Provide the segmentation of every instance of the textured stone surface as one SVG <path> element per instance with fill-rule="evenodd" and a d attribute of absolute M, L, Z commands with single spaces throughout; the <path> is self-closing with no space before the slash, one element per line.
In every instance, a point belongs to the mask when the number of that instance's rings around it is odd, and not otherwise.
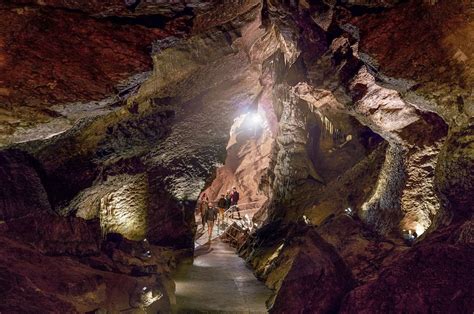
<path fill-rule="evenodd" d="M 246 210 L 260 209 L 267 200 L 267 196 L 262 190 L 262 188 L 270 161 L 274 140 L 265 111 L 261 110 L 259 114 L 260 120 L 254 117 L 254 113 L 244 114 L 234 120 L 230 133 L 229 141 L 226 148 L 227 152 L 226 158 L 224 164 L 217 169 L 215 178 L 210 186 L 203 191 L 213 203 L 217 203 L 221 195 L 225 194 L 235 186 L 239 193 L 239 208 L 245 216 Z M 260 221 L 264 218 L 260 216 Z"/>
<path fill-rule="evenodd" d="M 80 217 L 89 219 L 100 218 L 103 233 L 119 232 L 132 239 L 140 239 L 145 236 L 164 245 L 192 248 L 192 224 L 189 212 L 189 204 L 184 207 L 177 201 L 191 199 L 197 195 L 217 164 L 223 160 L 223 148 L 227 142 L 234 114 L 249 107 L 259 91 L 257 69 L 250 68 L 250 60 L 243 50 L 248 49 L 261 33 L 256 31 L 258 13 L 255 3 L 247 3 L 240 6 L 226 19 L 222 20 L 226 27 L 204 32 L 184 41 L 177 40 L 168 47 L 164 42 L 157 43 L 153 58 L 155 70 L 150 76 L 138 78 L 136 82 L 146 81 L 138 88 L 132 86 L 137 93 L 127 100 L 132 93 L 124 95 L 118 104 L 108 103 L 116 109 L 98 112 L 96 116 L 83 119 L 71 129 L 51 139 L 18 145 L 20 149 L 29 151 L 38 161 L 45 174 L 44 183 L 55 211 L 64 215 L 76 214 Z M 255 20 L 256 25 L 250 28 L 245 25 Z M 207 120 L 209 116 L 215 116 L 212 121 Z"/>
<path fill-rule="evenodd" d="M 33 245 L 42 253 L 50 255 L 68 255 L 85 256 L 93 254 L 97 254 L 100 250 L 100 229 L 97 221 L 86 221 L 82 219 L 73 217 L 65 218 L 43 213 L 24 217 L 7 222 L 8 229 L 7 230 L 9 234 L 16 238 Z"/>
<path fill-rule="evenodd" d="M 456 236 L 449 236 L 458 225 L 447 229 L 441 230 L 410 250 L 404 253 L 394 262 L 385 268 L 376 279 L 351 291 L 342 303 L 340 313 L 362 313 L 383 311 L 402 312 L 417 312 L 421 313 L 438 312 L 469 312 L 474 307 L 472 294 L 474 282 L 471 275 L 473 250 L 471 240 L 466 243 L 456 241 Z M 472 232 L 472 228 L 467 224 L 460 228 L 461 233 Z"/>
<path fill-rule="evenodd" d="M 0 212 L 2 220 L 7 220 L 41 212 L 45 213 L 52 210 L 48 198 L 48 196 L 41 181 L 40 175 L 37 170 L 37 165 L 32 157 L 20 151 L 12 150 L 5 150 L 0 152 L 0 175 L 2 183 L 0 185 Z"/>
<path fill-rule="evenodd" d="M 437 217 L 443 213 L 434 180 L 439 151 L 447 132 L 447 126 L 442 119 L 442 104 L 439 110 L 423 106 L 426 102 L 419 94 L 417 99 L 408 95 L 401 88 L 402 81 L 393 80 L 384 73 L 382 67 L 374 66 L 373 60 L 365 54 L 358 42 L 363 40 L 363 34 L 358 34 L 357 30 L 346 24 L 347 20 L 335 14 L 328 15 L 343 34 L 328 31 L 327 41 L 320 41 L 319 51 L 310 52 L 303 44 L 294 54 L 301 54 L 306 71 L 306 78 L 295 78 L 292 69 L 298 62 L 276 73 L 280 80 L 299 80 L 292 92 L 320 110 L 328 112 L 344 112 L 353 116 L 394 145 L 398 146 L 396 159 L 403 163 L 397 168 L 398 176 L 389 171 L 387 175 L 399 187 L 398 200 L 389 192 L 383 192 L 380 188 L 389 186 L 382 182 L 378 183 L 379 193 L 384 193 L 392 199 L 386 214 L 380 214 L 392 217 L 391 226 L 380 228 L 376 220 L 366 221 L 382 232 L 390 232 L 399 228 L 406 230 L 417 230 L 418 235 L 424 233 L 433 223 L 437 223 Z M 300 10 L 310 13 L 317 9 L 327 13 L 335 12 L 330 6 L 317 8 L 305 7 L 298 11 L 296 6 L 289 5 L 276 9 L 280 20 L 283 11 L 286 19 L 303 25 L 315 23 L 314 28 L 322 27 L 321 21 L 311 21 Z M 431 129 L 429 136 L 421 137 L 417 135 L 421 129 Z M 288 32 L 299 33 L 298 27 L 289 27 Z M 284 189 L 285 185 L 282 179 L 275 189 Z M 314 33 L 302 33 L 305 38 L 313 38 Z M 275 95 L 282 94 L 277 86 L 274 90 Z M 276 161 L 275 169 L 285 163 Z M 438 115 L 425 111 L 434 109 Z M 377 202 L 375 193 L 371 201 Z M 333 115 L 329 115 L 329 120 L 334 119 Z M 421 5 L 420 10 L 426 9 Z M 293 132 L 296 137 L 298 132 Z M 393 149 L 390 154 L 395 154 Z"/>
<path fill-rule="evenodd" d="M 168 311 L 170 304 L 169 293 L 172 293 L 163 268 L 157 265 L 157 258 L 163 258 L 156 255 L 144 262 L 135 257 L 136 263 L 124 262 L 124 258 L 119 258 L 117 252 L 109 258 L 104 253 L 88 259 L 88 260 L 62 256 L 46 256 L 28 246 L 23 243 L 11 239 L 0 234 L 1 250 L 0 259 L 2 263 L 1 273 L 2 283 L 2 295 L 1 310 L 7 312 L 26 312 L 30 311 L 39 312 L 47 311 L 84 312 L 100 309 L 112 311 L 118 311 L 126 309 L 138 310 L 132 303 L 133 296 L 144 286 L 154 289 L 157 294 L 160 290 L 164 297 L 160 301 L 154 304 L 154 310 Z M 139 256 L 140 252 L 134 253 L 122 246 L 114 245 L 106 247 L 118 247 L 122 256 L 132 260 L 133 253 Z M 137 272 L 137 267 L 149 264 L 155 269 L 155 274 Z M 156 277 L 157 272 L 162 272 L 162 277 Z"/>
<path fill-rule="evenodd" d="M 434 5 L 430 5 L 427 1 L 412 1 L 378 15 L 368 15 L 353 18 L 352 23 L 359 28 L 361 41 L 360 45 L 362 50 L 370 54 L 376 61 L 376 67 L 388 76 L 414 81 L 418 84 L 407 92 L 407 96 L 418 93 L 424 96 L 429 101 L 417 103 L 420 107 L 435 111 L 451 124 L 456 120 L 460 121 L 472 115 L 473 103 L 473 96 L 469 89 L 474 78 L 472 69 L 473 63 L 473 48 L 468 44 L 472 39 L 473 21 L 469 18 L 472 13 L 467 2 L 436 1 Z M 463 101 L 461 106 L 454 105 L 458 96 Z M 396 24 L 396 33 L 392 32 Z M 414 97 L 409 100 L 416 102 Z M 416 49 L 421 46 L 426 49 Z"/>
<path fill-rule="evenodd" d="M 100 211 L 99 215 L 101 224 L 103 226 L 102 231 L 105 233 L 119 233 L 132 240 L 141 240 L 145 238 L 147 229 L 147 208 L 148 186 L 147 177 L 143 175 L 138 175 L 128 178 L 120 183 L 123 185 L 118 189 L 102 198 L 100 204 Z"/>
<path fill-rule="evenodd" d="M 285 64 L 279 64 L 276 55 L 271 59 L 275 65 L 273 93 L 277 100 L 274 104 L 282 136 L 286 119 L 284 105 L 294 94 L 322 113 L 338 128 L 337 112 L 351 115 L 390 142 L 382 168 L 363 166 L 363 161 L 339 177 L 337 182 L 329 182 L 327 188 L 318 188 L 328 194 L 313 193 L 308 199 L 318 199 L 300 209 L 293 203 L 283 203 L 277 193 L 270 199 L 278 202 L 269 208 L 271 218 L 306 221 L 320 225 L 316 230 L 331 244 L 353 272 L 358 284 L 364 284 L 382 274 L 389 263 L 403 264 L 405 245 L 399 237 L 401 229 L 412 230 L 427 237 L 444 222 L 443 217 L 452 215 L 465 220 L 468 206 L 449 207 L 448 195 L 459 204 L 469 204 L 472 197 L 462 193 L 457 197 L 445 191 L 464 190 L 470 186 L 467 182 L 456 178 L 455 189 L 445 188 L 440 196 L 438 187 L 451 184 L 440 178 L 449 177 L 443 169 L 448 165 L 470 178 L 469 169 L 470 151 L 466 123 L 472 109 L 471 93 L 464 80 L 468 81 L 472 71 L 471 58 L 452 49 L 463 45 L 461 38 L 470 38 L 470 26 L 462 3 L 451 7 L 449 2 L 431 5 L 414 1 L 404 4 L 390 3 L 395 7 L 380 14 L 360 7 L 348 6 L 351 11 L 335 10 L 329 5 L 308 5 L 304 3 L 269 4 L 269 17 L 283 34 L 290 49 L 280 49 L 285 56 Z M 275 228 L 263 232 L 283 235 L 273 240 L 258 232 L 242 247 L 244 255 L 271 287 L 276 287 L 285 277 L 296 254 L 288 253 L 280 245 L 287 233 L 284 227 Z M 270 191 L 293 190 L 293 198 L 306 199 L 307 192 L 319 190 L 307 188 L 309 184 L 284 184 L 293 173 L 274 172 L 276 185 Z M 269 169 L 290 169 L 306 158 L 309 152 L 302 149 L 303 157 L 275 158 Z M 357 211 L 363 222 L 343 219 L 336 213 L 349 206 Z M 421 39 L 430 49 L 420 52 L 415 14 L 422 14 L 421 27 L 426 30 Z M 450 282 L 457 288 L 462 274 L 451 281 L 447 271 L 432 276 L 434 282 Z M 460 143 L 454 143 L 454 137 L 443 147 L 445 138 L 448 134 L 448 125 L 451 133 L 462 134 L 463 149 Z M 285 138 L 300 138 L 305 141 L 298 128 L 291 128 Z M 357 168 L 363 169 L 362 176 L 378 175 L 378 179 L 358 181 Z M 463 294 L 456 306 L 465 311 L 471 307 L 464 302 L 470 298 Z M 436 293 L 423 292 L 428 305 L 436 302 Z M 295 115 L 293 119 L 305 126 L 311 115 L 307 113 L 300 119 Z M 383 308 L 372 307 L 372 311 L 390 311 L 397 307 L 392 303 Z M 280 148 L 276 156 L 291 152 L 297 145 Z M 465 247 L 459 247 L 459 254 L 464 257 L 473 254 Z M 450 159 L 447 149 L 460 151 L 458 157 Z M 411 311 L 423 310 L 423 306 L 413 301 Z M 383 303 L 383 292 L 372 301 L 378 305 Z M 404 291 L 389 292 L 395 301 Z M 446 32 L 445 23 L 458 26 Z M 446 75 L 438 76 L 437 71 L 440 66 Z M 304 111 L 304 104 L 299 104 L 296 109 Z M 282 223 L 270 220 L 268 226 Z M 395 27 L 392 21 L 397 21 L 403 26 Z M 440 307 L 439 311 L 450 311 L 447 307 Z M 453 101 L 452 93 L 461 95 Z M 301 76 L 302 69 L 306 69 L 306 77 Z M 465 46 L 460 52 L 471 50 Z M 455 101 L 459 104 L 458 108 L 451 104 Z M 448 68 L 443 65 L 447 62 L 452 66 Z M 348 301 L 347 312 L 352 310 Z M 372 31 L 375 24 L 379 32 Z M 404 284 L 398 281 L 393 287 Z M 370 300 L 371 294 L 367 293 L 365 297 Z M 356 4 L 366 6 L 365 1 Z"/>
<path fill-rule="evenodd" d="M 474 134 L 474 123 L 471 118 L 470 122 L 458 131 L 454 131 L 448 138 L 446 144 L 443 148 L 441 162 L 438 167 L 439 171 L 436 178 L 440 190 L 445 199 L 445 205 L 450 207 L 452 215 L 457 218 L 469 218 L 474 207 L 474 197 L 472 196 L 473 186 L 474 169 L 473 165 L 474 161 L 474 144 L 473 140 Z"/>
<path fill-rule="evenodd" d="M 2 291 L 1 298 L 3 302 L 0 306 L 0 309 L 5 312 L 31 312 L 48 311 L 52 312 L 57 311 L 73 313 L 77 313 L 77 311 L 72 305 L 56 296 L 44 292 L 40 293 L 37 292 L 38 288 L 24 277 L 10 270 L 6 267 L 2 267 L 0 270 L 1 285 Z M 27 298 L 28 303 L 24 302 Z"/>
<path fill-rule="evenodd" d="M 342 260 L 332 248 L 321 238 L 313 231 L 308 231 L 301 243 L 297 244 L 298 248 L 292 255 L 292 260 L 291 265 L 278 290 L 274 303 L 270 309 L 270 313 L 288 313 L 296 310 L 304 312 L 310 312 L 327 313 L 336 311 L 339 305 L 340 300 L 345 293 L 351 288 L 352 282 L 351 273 Z M 292 246 L 292 239 L 286 245 Z"/>
<path fill-rule="evenodd" d="M 380 232 L 386 232 L 393 229 L 396 222 L 400 220 L 401 213 L 400 212 L 400 199 L 405 179 L 405 168 L 403 162 L 403 154 L 398 151 L 402 149 L 394 145 L 388 147 L 383 166 L 379 174 L 375 189 L 369 200 L 363 204 L 359 216 Z"/>
<path fill-rule="evenodd" d="M 24 141 L 28 136 L 15 136 L 22 130 L 33 128 L 39 124 L 45 124 L 45 136 L 63 131 L 71 126 L 69 122 L 70 117 L 50 106 L 57 104 L 63 104 L 81 102 L 102 99 L 115 93 L 117 85 L 136 73 L 151 69 L 152 64 L 148 55 L 151 42 L 167 35 L 167 31 L 156 29 L 150 29 L 137 25 L 121 25 L 99 20 L 90 16 L 77 12 L 46 7 L 33 7 L 2 4 L 1 11 L 4 17 L 1 27 L 0 42 L 2 47 L 1 62 L 3 75 L 1 79 L 0 107 L 2 135 L 1 144 L 9 143 L 11 139 Z M 54 126 L 54 119 L 62 120 L 62 125 Z M 29 138 L 37 136 L 34 132 Z M 29 31 L 17 31 L 22 29 Z"/>
<path fill-rule="evenodd" d="M 142 2 L 135 12 L 131 12 L 122 1 L 93 2 L 63 1 L 12 1 L 0 7 L 5 18 L 0 35 L 0 43 L 3 48 L 0 62 L 5 74 L 0 83 L 0 116 L 2 120 L 0 126 L 0 145 L 40 138 L 45 138 L 69 129 L 77 119 L 71 112 L 88 105 L 93 100 L 99 101 L 119 93 L 120 97 L 109 99 L 109 103 L 95 105 L 96 115 L 121 104 L 125 95 L 136 92 L 136 75 L 151 69 L 153 61 L 150 57 L 151 52 L 165 50 L 170 42 L 176 42 L 180 38 L 206 31 L 217 34 L 216 27 L 233 21 L 253 10 L 259 3 L 255 1 L 225 5 L 210 2 L 202 3 L 184 3 L 174 4 Z M 27 27 L 29 32 L 15 32 Z M 92 112 L 84 112 L 82 116 L 90 116 Z M 179 78 L 176 71 L 174 77 Z"/>

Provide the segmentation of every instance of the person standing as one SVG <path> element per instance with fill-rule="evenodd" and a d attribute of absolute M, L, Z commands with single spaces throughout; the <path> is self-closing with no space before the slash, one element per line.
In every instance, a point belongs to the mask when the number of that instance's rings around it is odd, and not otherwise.
<path fill-rule="evenodd" d="M 224 219 L 224 212 L 226 208 L 226 200 L 224 194 L 221 194 L 221 196 L 219 200 L 218 201 L 218 207 L 220 219 L 221 224 L 223 223 Z"/>
<path fill-rule="evenodd" d="M 233 212 L 236 210 L 238 214 L 239 219 L 241 219 L 240 214 L 239 207 L 238 209 L 239 194 L 235 186 L 232 188 L 231 199 L 231 207 L 233 207 L 232 210 L 232 219 L 233 217 Z"/>
<path fill-rule="evenodd" d="M 227 190 L 225 197 L 225 212 L 228 212 L 231 205 L 231 191 L 229 190 Z"/>
<path fill-rule="evenodd" d="M 210 242 L 212 238 L 212 234 L 215 220 L 217 219 L 217 209 L 213 206 L 208 206 L 208 208 L 205 215 L 206 217 L 208 228 L 209 241 L 207 242 Z"/>
<path fill-rule="evenodd" d="M 231 192 L 232 191 L 228 190 L 225 197 L 225 201 L 226 201 L 225 205 L 225 209 L 228 210 L 230 208 L 231 204 Z"/>
<path fill-rule="evenodd" d="M 203 230 L 206 223 L 206 218 L 205 216 L 209 206 L 209 201 L 205 193 L 204 193 L 201 198 L 201 200 L 199 206 L 199 210 L 201 218 L 202 226 Z"/>

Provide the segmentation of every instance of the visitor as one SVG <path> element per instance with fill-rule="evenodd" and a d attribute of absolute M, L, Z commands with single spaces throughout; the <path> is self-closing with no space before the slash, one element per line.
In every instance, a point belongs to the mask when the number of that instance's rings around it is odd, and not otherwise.
<path fill-rule="evenodd" d="M 241 219 L 240 214 L 239 207 L 238 209 L 239 194 L 235 186 L 232 188 L 231 199 L 231 205 L 232 209 L 231 210 L 232 215 L 231 217 L 233 220 L 234 216 L 234 211 L 237 211 L 238 215 L 238 219 Z"/>
<path fill-rule="evenodd" d="M 225 201 L 226 201 L 225 205 L 225 209 L 228 210 L 230 208 L 231 204 L 231 192 L 232 191 L 228 190 L 225 197 Z"/>
<path fill-rule="evenodd" d="M 217 218 L 217 211 L 215 207 L 213 206 L 208 206 L 205 215 L 207 222 L 208 227 L 209 241 L 207 242 L 210 242 L 212 238 L 212 234 L 214 225 L 214 222 Z"/>
<path fill-rule="evenodd" d="M 221 194 L 221 195 L 220 199 L 219 199 L 217 204 L 219 212 L 220 220 L 221 224 L 223 223 L 224 219 L 224 212 L 226 208 L 226 199 L 224 194 Z"/>
<path fill-rule="evenodd" d="M 202 226 L 203 230 L 206 223 L 206 219 L 205 216 L 208 208 L 209 206 L 209 202 L 208 198 L 205 193 L 201 196 L 201 198 L 200 203 L 198 209 L 199 207 L 199 211 L 201 218 Z"/>

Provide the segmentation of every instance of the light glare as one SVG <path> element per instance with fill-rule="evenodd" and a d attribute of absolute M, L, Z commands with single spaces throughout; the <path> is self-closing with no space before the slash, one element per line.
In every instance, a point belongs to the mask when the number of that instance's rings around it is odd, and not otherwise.
<path fill-rule="evenodd" d="M 251 114 L 251 122 L 255 125 L 261 126 L 260 125 L 262 124 L 263 120 L 261 116 L 258 112 L 255 112 Z"/>

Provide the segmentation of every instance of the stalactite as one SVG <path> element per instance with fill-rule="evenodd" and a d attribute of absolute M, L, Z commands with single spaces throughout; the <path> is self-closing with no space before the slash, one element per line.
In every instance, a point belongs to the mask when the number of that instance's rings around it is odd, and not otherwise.
<path fill-rule="evenodd" d="M 343 141 L 346 137 L 346 135 L 340 129 L 336 128 L 332 122 L 325 116 L 320 112 L 316 111 L 323 127 L 323 129 L 321 133 L 321 137 L 324 138 L 331 137 L 334 143 L 338 143 Z"/>

